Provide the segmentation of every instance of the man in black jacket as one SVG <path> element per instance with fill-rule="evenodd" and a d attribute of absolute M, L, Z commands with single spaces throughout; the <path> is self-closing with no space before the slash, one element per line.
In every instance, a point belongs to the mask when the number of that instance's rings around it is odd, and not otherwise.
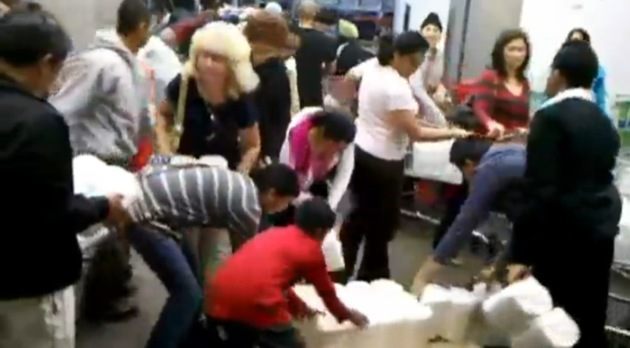
<path fill-rule="evenodd" d="M 120 197 L 87 198 L 73 194 L 72 155 L 67 126 L 59 112 L 44 99 L 71 47 L 70 39 L 53 17 L 45 13 L 13 11 L 0 19 L 0 143 L 0 190 L 4 198 L 0 204 L 0 220 L 3 224 L 3 231 L 0 235 L 0 324 L 0 347 L 38 347 L 43 346 L 74 347 L 74 307 L 72 287 L 81 274 L 82 255 L 76 237 L 77 233 L 98 222 L 122 222 L 127 218 L 122 207 Z"/>
<path fill-rule="evenodd" d="M 566 44 L 555 57 L 547 87 L 549 95 L 554 95 L 534 116 L 527 145 L 526 188 L 526 206 L 514 225 L 512 244 L 512 258 L 515 264 L 510 266 L 509 279 L 513 281 L 523 277 L 530 267 L 533 275 L 548 288 L 556 306 L 563 308 L 577 323 L 582 335 L 576 347 L 607 347 L 604 331 L 608 294 L 610 270 L 621 211 L 620 196 L 613 182 L 613 171 L 620 145 L 619 137 L 611 122 L 595 103 L 590 89 L 598 70 L 598 58 L 588 44 L 575 42 Z"/>

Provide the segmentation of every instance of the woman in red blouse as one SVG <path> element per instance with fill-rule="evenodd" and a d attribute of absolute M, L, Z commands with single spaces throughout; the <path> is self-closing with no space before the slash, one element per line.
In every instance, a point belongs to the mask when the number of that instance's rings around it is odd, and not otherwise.
<path fill-rule="evenodd" d="M 475 96 L 473 103 L 473 107 L 475 114 L 488 131 L 488 135 L 499 138 L 503 136 L 507 131 L 528 128 L 529 120 L 529 96 L 530 88 L 525 73 L 530 57 L 530 45 L 526 32 L 516 29 L 504 31 L 497 40 L 492 51 L 492 67 L 483 72 L 476 87 Z"/>

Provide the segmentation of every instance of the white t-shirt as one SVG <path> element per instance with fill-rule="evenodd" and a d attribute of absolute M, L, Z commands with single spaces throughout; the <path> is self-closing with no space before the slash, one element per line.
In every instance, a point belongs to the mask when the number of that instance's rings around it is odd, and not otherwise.
<path fill-rule="evenodd" d="M 410 110 L 414 115 L 418 112 L 418 105 L 413 96 L 408 80 L 404 78 L 395 70 L 389 66 L 385 67 L 379 65 L 372 69 L 365 70 L 359 90 L 358 104 L 357 133 L 354 143 L 363 150 L 376 157 L 386 160 L 400 160 L 404 158 L 409 141 L 408 137 L 404 132 L 396 130 L 386 122 L 390 111 Z"/>

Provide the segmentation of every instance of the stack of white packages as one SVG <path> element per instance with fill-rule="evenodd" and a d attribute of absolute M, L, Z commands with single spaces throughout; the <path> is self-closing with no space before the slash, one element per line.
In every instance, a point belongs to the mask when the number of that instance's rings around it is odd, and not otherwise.
<path fill-rule="evenodd" d="M 528 348 L 532 347 L 543 348 L 569 348 L 574 346 L 577 342 L 580 336 L 580 331 L 576 324 L 562 308 L 556 308 L 544 314 L 534 320 L 526 331 L 512 339 L 512 348 Z"/>
<path fill-rule="evenodd" d="M 481 297 L 464 289 L 458 288 L 445 288 L 438 285 L 430 284 L 424 289 L 420 303 L 427 306 L 432 310 L 434 316 L 432 322 L 432 337 L 441 337 L 453 343 L 463 343 L 467 338 L 467 334 L 471 321 L 481 302 Z"/>
<path fill-rule="evenodd" d="M 549 311 L 553 308 L 552 300 L 548 291 L 533 276 L 509 286 L 485 300 L 482 306 L 483 314 L 488 324 L 492 327 L 512 337 L 525 331 L 532 320 Z"/>
<path fill-rule="evenodd" d="M 501 291 L 489 297 L 482 305 L 483 316 L 490 329 L 508 335 L 511 339 L 512 347 L 523 348 L 535 347 L 540 348 L 557 348 L 572 347 L 579 338 L 579 329 L 573 320 L 560 308 L 553 309 L 552 299 L 547 289 L 542 286 L 533 276 L 507 287 Z"/>
<path fill-rule="evenodd" d="M 427 344 L 431 330 L 431 310 L 418 302 L 414 296 L 405 292 L 401 286 L 389 280 L 379 280 L 370 284 L 363 282 L 351 282 L 345 287 L 336 285 L 338 295 L 344 304 L 361 312 L 367 316 L 370 321 L 370 325 L 362 331 L 348 322 L 341 324 L 328 312 L 311 285 L 298 285 L 293 289 L 310 307 L 326 313 L 313 321 L 304 323 L 297 323 L 306 339 L 308 347 L 325 348 L 377 348 L 389 346 L 416 348 L 431 347 Z"/>

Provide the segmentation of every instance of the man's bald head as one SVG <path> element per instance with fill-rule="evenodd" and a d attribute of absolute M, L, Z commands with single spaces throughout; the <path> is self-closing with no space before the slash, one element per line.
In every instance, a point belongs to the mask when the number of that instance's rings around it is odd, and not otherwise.
<path fill-rule="evenodd" d="M 315 1 L 311 0 L 303 0 L 300 5 L 299 7 L 298 14 L 300 20 L 302 20 L 313 21 L 319 10 L 319 6 Z"/>

